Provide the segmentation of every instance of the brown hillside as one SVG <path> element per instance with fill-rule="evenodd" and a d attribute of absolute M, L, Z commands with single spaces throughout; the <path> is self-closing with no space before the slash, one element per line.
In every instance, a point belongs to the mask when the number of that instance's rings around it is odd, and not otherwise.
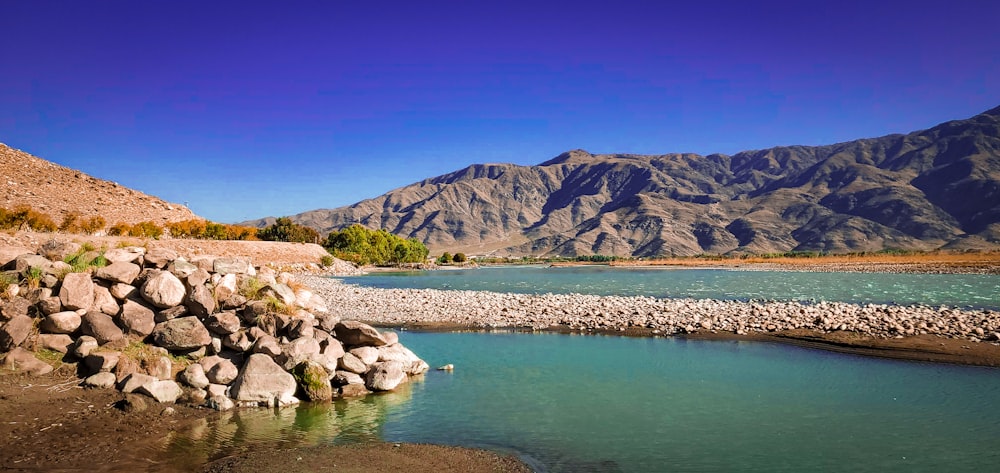
<path fill-rule="evenodd" d="M 70 212 L 77 212 L 81 217 L 102 216 L 109 225 L 121 222 L 132 224 L 144 221 L 151 221 L 159 225 L 169 222 L 200 218 L 184 206 L 169 202 L 122 186 L 116 183 L 92 177 L 82 172 L 61 166 L 0 143 L 0 207 L 11 209 L 20 205 L 27 205 L 38 211 L 49 215 L 57 224 Z"/>

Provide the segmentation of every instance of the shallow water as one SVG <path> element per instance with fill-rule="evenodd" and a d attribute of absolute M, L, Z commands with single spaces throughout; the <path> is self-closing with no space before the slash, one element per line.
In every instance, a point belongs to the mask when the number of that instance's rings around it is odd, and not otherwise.
<path fill-rule="evenodd" d="M 346 282 L 363 286 L 387 288 L 423 288 L 490 291 L 534 294 L 553 293 L 577 293 L 601 295 L 637 295 L 667 298 L 685 298 L 738 300 L 757 299 L 807 301 L 818 300 L 859 303 L 923 304 L 978 308 L 1000 309 L 1000 276 L 973 274 L 927 274 L 755 271 L 738 271 L 719 269 L 673 269 L 617 268 L 602 266 L 565 267 L 519 266 L 515 267 L 490 267 L 468 270 L 378 273 L 341 278 Z"/>
<path fill-rule="evenodd" d="M 224 454 L 262 442 L 317 444 L 376 439 L 482 447 L 515 452 L 544 472 L 618 471 L 639 472 L 680 471 L 991 471 L 1000 459 L 1000 370 L 874 359 L 758 342 L 694 341 L 670 338 L 643 338 L 501 333 L 402 333 L 401 341 L 434 366 L 454 363 L 454 373 L 433 371 L 398 392 L 358 400 L 296 409 L 243 411 L 206 425 L 195 435 L 181 434 L 168 442 L 168 450 L 192 457 Z"/>

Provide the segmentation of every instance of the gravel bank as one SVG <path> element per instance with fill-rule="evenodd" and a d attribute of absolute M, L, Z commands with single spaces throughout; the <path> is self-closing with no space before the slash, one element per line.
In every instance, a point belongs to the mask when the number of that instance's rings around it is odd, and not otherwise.
<path fill-rule="evenodd" d="M 778 301 L 748 302 L 701 299 L 662 299 L 638 296 L 632 297 L 561 294 L 530 295 L 473 291 L 449 291 L 429 289 L 379 289 L 349 285 L 335 279 L 301 275 L 302 280 L 325 298 L 328 307 L 337 307 L 343 319 L 356 319 L 384 325 L 399 325 L 418 322 L 452 324 L 482 328 L 516 327 L 538 329 L 562 326 L 575 330 L 621 330 L 643 328 L 662 335 L 702 332 L 730 332 L 738 335 L 803 330 L 822 332 L 849 332 L 880 339 L 925 335 L 964 339 L 974 342 L 1000 342 L 1000 312 L 989 310 L 964 310 L 950 307 L 908 306 L 822 302 L 811 304 Z"/>

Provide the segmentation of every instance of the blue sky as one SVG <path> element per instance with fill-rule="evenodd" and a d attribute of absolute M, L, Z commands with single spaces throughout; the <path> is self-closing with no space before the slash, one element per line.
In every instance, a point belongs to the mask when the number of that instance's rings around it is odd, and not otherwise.
<path fill-rule="evenodd" d="M 792 144 L 824 144 L 925 128 L 946 120 L 966 118 L 1000 105 L 1000 1 L 669 1 L 339 2 L 33 1 L 0 3 L 4 26 L 0 49 L 0 141 L 48 160 L 182 204 L 213 221 L 230 222 L 347 205 L 410 183 L 482 162 L 540 163 L 566 150 L 582 148 L 595 153 L 733 152 Z"/>

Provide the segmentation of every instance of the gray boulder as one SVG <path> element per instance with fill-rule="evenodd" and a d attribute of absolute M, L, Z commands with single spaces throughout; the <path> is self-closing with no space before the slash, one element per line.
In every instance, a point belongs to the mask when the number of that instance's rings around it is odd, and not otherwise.
<path fill-rule="evenodd" d="M 132 246 L 133 247 L 117 248 L 108 250 L 103 254 L 106 260 L 112 263 L 122 262 L 137 263 L 145 253 L 145 248 Z"/>
<path fill-rule="evenodd" d="M 31 303 L 30 301 L 23 297 L 14 297 L 0 304 L 0 321 L 9 320 L 17 316 L 28 316 Z M 20 286 L 12 285 L 11 286 L 16 288 Z"/>
<path fill-rule="evenodd" d="M 199 363 L 193 363 L 186 367 L 179 375 L 179 380 L 184 383 L 194 388 L 203 389 L 207 388 L 210 383 L 206 375 L 204 368 Z"/>
<path fill-rule="evenodd" d="M 380 350 L 373 347 L 367 346 L 365 347 L 357 347 L 350 350 L 349 352 L 357 357 L 366 365 L 371 365 L 378 361 L 387 361 L 385 360 L 380 360 L 380 355 L 379 357 Z"/>
<path fill-rule="evenodd" d="M 187 308 L 188 307 L 181 305 L 171 308 L 162 310 L 157 313 L 154 320 L 158 323 L 186 316 L 190 313 Z"/>
<path fill-rule="evenodd" d="M 273 361 L 271 357 L 263 354 L 254 354 L 247 359 L 240 373 L 232 384 L 230 390 L 230 396 L 238 402 L 269 406 L 294 404 L 298 402 L 294 395 L 297 385 L 295 378 Z"/>
<path fill-rule="evenodd" d="M 214 333 L 221 335 L 228 335 L 237 332 L 241 327 L 241 320 L 235 313 L 229 312 L 221 312 L 209 316 L 206 320 L 206 327 Z"/>
<path fill-rule="evenodd" d="M 159 378 L 145 374 L 135 372 L 137 373 L 132 373 L 124 377 L 123 380 L 117 383 L 117 388 L 124 393 L 132 393 L 138 390 L 142 386 L 157 381 Z"/>
<path fill-rule="evenodd" d="M 239 373 L 239 370 L 233 362 L 226 359 L 222 359 L 208 370 L 207 369 L 206 376 L 210 383 L 216 384 L 227 385 L 233 382 Z"/>
<path fill-rule="evenodd" d="M 120 308 L 117 301 L 110 292 L 109 289 L 99 285 L 94 285 L 94 300 L 91 309 L 113 316 L 117 315 Z"/>
<path fill-rule="evenodd" d="M 189 285 L 197 285 L 193 283 L 192 284 L 190 279 L 192 275 L 199 272 L 205 274 L 205 279 L 201 280 L 201 282 L 196 284 L 202 284 L 207 280 L 208 274 L 197 266 L 183 259 L 179 258 L 169 264 L 168 271 L 183 280 L 188 280 Z"/>
<path fill-rule="evenodd" d="M 8 321 L 0 329 L 0 352 L 4 352 L 9 351 L 25 342 L 31 333 L 33 326 L 33 320 L 31 317 L 23 316 L 16 316 Z"/>
<path fill-rule="evenodd" d="M 151 266 L 160 269 L 166 268 L 168 264 L 178 258 L 178 254 L 171 249 L 159 247 L 154 247 L 147 251 L 144 257 L 144 262 L 146 266 Z"/>
<path fill-rule="evenodd" d="M 109 289 L 112 296 L 119 300 L 124 300 L 130 297 L 136 291 L 136 287 L 132 285 L 128 284 L 117 283 L 112 285 Z"/>
<path fill-rule="evenodd" d="M 95 349 L 99 347 L 98 341 L 92 336 L 83 335 L 78 338 L 70 350 L 72 355 L 79 359 L 84 359 Z"/>
<path fill-rule="evenodd" d="M 142 337 L 146 337 L 152 332 L 155 327 L 155 313 L 152 309 L 139 302 L 132 300 L 126 300 L 121 309 L 119 320 L 121 324 L 129 333 Z"/>
<path fill-rule="evenodd" d="M 33 267 L 42 269 L 44 271 L 48 272 L 52 270 L 52 262 L 43 256 L 35 254 L 24 254 L 14 258 L 14 265 L 13 269 L 17 272 L 23 274 L 31 268 Z"/>
<path fill-rule="evenodd" d="M 74 343 L 73 339 L 69 335 L 63 334 L 39 334 L 36 339 L 36 343 L 38 347 L 54 351 L 65 354 L 69 352 Z"/>
<path fill-rule="evenodd" d="M 192 287 L 187 296 L 185 304 L 191 314 L 200 318 L 203 318 L 213 313 L 216 308 L 216 302 L 212 292 L 203 283 Z"/>
<path fill-rule="evenodd" d="M 99 312 L 88 312 L 82 318 L 81 330 L 85 335 L 89 335 L 95 338 L 100 345 L 123 339 L 125 335 L 123 331 L 118 327 L 110 316 Z"/>
<path fill-rule="evenodd" d="M 45 333 L 60 334 L 71 334 L 75 332 L 81 327 L 82 321 L 82 317 L 75 311 L 64 311 L 51 314 L 42 319 L 40 326 L 40 330 Z"/>
<path fill-rule="evenodd" d="M 59 292 L 59 296 L 62 306 L 69 310 L 79 310 L 77 309 L 89 310 L 94 300 L 94 285 L 89 273 L 69 273 L 64 277 L 61 288 Z"/>
<path fill-rule="evenodd" d="M 51 296 L 46 298 L 41 299 L 37 304 L 38 309 L 40 310 L 43 315 L 48 315 L 62 311 L 62 305 L 60 299 L 56 296 Z"/>
<path fill-rule="evenodd" d="M 161 271 L 150 276 L 145 282 L 140 289 L 140 294 L 144 299 L 158 308 L 165 309 L 180 305 L 184 300 L 186 293 L 183 283 L 175 276 L 169 272 Z"/>
<path fill-rule="evenodd" d="M 116 377 L 113 373 L 107 372 L 99 372 L 86 378 L 85 378 L 81 384 L 85 387 L 104 389 L 115 387 L 117 381 Z"/>
<path fill-rule="evenodd" d="M 17 347 L 7 353 L 3 358 L 3 362 L 0 366 L 4 369 L 25 373 L 34 376 L 41 376 L 49 373 L 53 371 L 53 367 L 35 357 L 33 353 L 20 347 Z"/>
<path fill-rule="evenodd" d="M 339 359 L 338 366 L 341 370 L 352 372 L 358 374 L 363 374 L 368 370 L 368 366 L 359 358 L 351 353 L 347 353 Z"/>
<path fill-rule="evenodd" d="M 93 352 L 84 359 L 84 364 L 88 369 L 90 373 L 105 372 L 110 372 L 118 365 L 122 353 L 113 351 L 107 351 L 105 352 Z"/>
<path fill-rule="evenodd" d="M 63 261 L 69 256 L 79 252 L 82 248 L 80 244 L 73 242 L 50 239 L 39 248 L 38 253 L 42 256 L 51 261 Z"/>
<path fill-rule="evenodd" d="M 129 285 L 137 278 L 141 270 L 138 265 L 128 262 L 115 262 L 107 266 L 97 269 L 94 274 L 95 277 L 114 283 L 119 283 Z"/>
<path fill-rule="evenodd" d="M 190 316 L 169 320 L 156 325 L 151 334 L 154 344 L 170 350 L 191 350 L 206 346 L 212 342 L 212 338 L 209 332 L 197 317 Z"/>
<path fill-rule="evenodd" d="M 205 403 L 205 407 L 219 411 L 227 411 L 232 409 L 235 407 L 235 403 L 231 399 L 224 395 L 216 395 L 208 398 Z"/>
<path fill-rule="evenodd" d="M 407 377 L 402 363 L 393 361 L 387 362 L 378 362 L 371 367 L 366 376 L 365 380 L 365 384 L 367 388 L 373 391 L 389 391 L 394 389 L 400 384 L 406 381 Z"/>
<path fill-rule="evenodd" d="M 157 380 L 146 383 L 137 388 L 135 392 L 148 395 L 160 403 L 173 403 L 183 395 L 183 391 L 179 385 L 174 381 L 170 380 Z"/>
<path fill-rule="evenodd" d="M 318 342 L 312 338 L 300 338 L 281 345 L 282 351 L 279 359 L 284 369 L 290 370 L 300 363 L 307 360 L 312 355 L 320 353 L 320 347 Z"/>
<path fill-rule="evenodd" d="M 381 346 L 386 345 L 386 341 L 382 338 L 376 329 L 366 324 L 356 321 L 341 321 L 335 327 L 336 338 L 346 345 L 351 346 Z"/>
<path fill-rule="evenodd" d="M 333 390 L 330 381 L 330 375 L 322 365 L 309 361 L 304 361 L 293 368 L 292 373 L 296 380 L 302 393 L 304 394 L 307 400 L 315 402 L 322 402 L 331 401 L 333 394 Z"/>

